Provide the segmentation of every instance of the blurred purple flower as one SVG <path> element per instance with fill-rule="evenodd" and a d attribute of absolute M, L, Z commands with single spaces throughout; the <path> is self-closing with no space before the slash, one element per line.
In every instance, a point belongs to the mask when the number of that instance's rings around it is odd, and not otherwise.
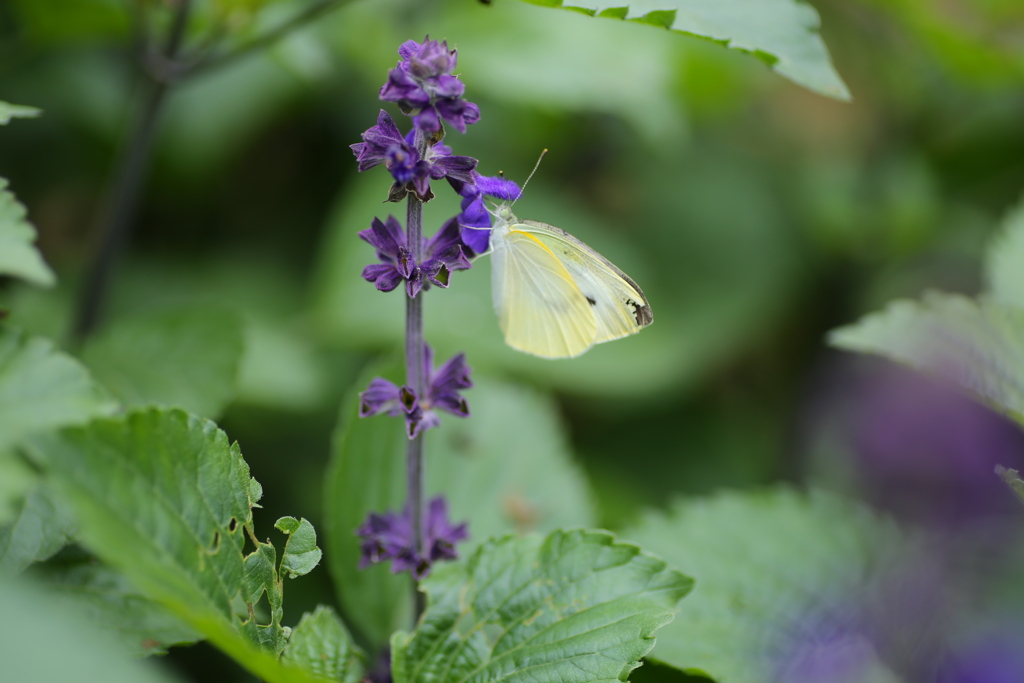
<path fill-rule="evenodd" d="M 902 519 L 949 530 L 959 527 L 967 528 L 1020 514 L 1019 505 L 1010 491 L 993 472 L 997 464 L 1024 469 L 1024 434 L 1019 427 L 949 384 L 888 364 L 854 381 L 847 397 L 852 403 L 847 420 L 858 476 L 865 496 L 876 505 Z"/>
<path fill-rule="evenodd" d="M 457 218 L 462 228 L 462 241 L 471 251 L 470 258 L 483 253 L 488 250 L 490 229 L 492 225 L 490 213 L 484 200 L 485 196 L 495 197 L 504 201 L 516 201 L 521 195 L 521 189 L 517 184 L 500 176 L 496 177 L 487 177 L 474 172 L 470 183 L 449 175 L 449 183 L 463 198 L 461 204 L 462 211 Z"/>
<path fill-rule="evenodd" d="M 463 99 L 465 85 L 452 74 L 457 62 L 457 50 L 448 51 L 447 43 L 427 39 L 422 45 L 411 40 L 404 43 L 399 49 L 401 60 L 389 73 L 388 80 L 380 90 L 380 99 L 397 102 L 403 112 L 413 115 L 414 126 L 424 132 L 430 134 L 440 131 L 442 119 L 464 133 L 468 124 L 478 122 L 480 115 L 479 108 L 474 104 Z"/>
<path fill-rule="evenodd" d="M 1016 628 L 1010 627 L 999 633 L 992 633 L 962 648 L 946 659 L 937 678 L 937 683 L 1021 683 L 1024 679 L 1024 637 L 1018 624 Z"/>
<path fill-rule="evenodd" d="M 408 192 L 414 192 L 421 201 L 429 201 L 433 196 L 430 187 L 430 181 L 448 177 L 459 182 L 471 182 L 478 161 L 470 157 L 453 155 L 451 149 L 439 142 L 428 148 L 425 157 L 421 158 L 413 143 L 414 131 L 403 137 L 398 128 L 386 111 L 380 110 L 377 124 L 362 134 L 363 142 L 350 145 L 357 159 L 359 171 L 364 171 L 383 163 L 394 179 L 388 200 L 394 202 L 401 201 Z"/>
<path fill-rule="evenodd" d="M 424 241 L 423 252 L 425 259 L 422 264 L 417 264 L 408 246 L 406 234 L 395 217 L 390 215 L 384 223 L 375 217 L 370 228 L 359 232 L 358 236 L 374 247 L 381 262 L 366 266 L 362 273 L 362 278 L 374 283 L 379 290 L 387 292 L 395 289 L 404 279 L 408 297 L 414 297 L 429 283 L 445 288 L 449 285 L 451 271 L 472 268 L 463 251 L 465 245 L 461 242 L 459 225 L 456 219 L 449 220 L 432 238 Z"/>
<path fill-rule="evenodd" d="M 466 523 L 452 525 L 448 518 L 447 502 L 442 495 L 431 500 L 424 521 L 424 553 L 420 555 L 413 546 L 414 541 L 411 515 L 408 508 L 401 514 L 389 512 L 383 514 L 371 513 L 355 533 L 361 538 L 361 552 L 360 569 L 372 564 L 391 560 L 391 573 L 410 571 L 418 581 L 428 575 L 432 565 L 439 561 L 456 559 L 458 555 L 456 544 L 469 537 Z"/>
<path fill-rule="evenodd" d="M 411 387 L 404 385 L 400 387 L 383 378 L 374 378 L 365 391 L 360 394 L 360 417 L 368 417 L 384 413 L 391 416 L 405 415 L 407 427 L 407 436 L 411 439 L 421 432 L 439 425 L 440 421 L 434 409 L 439 409 L 459 417 L 468 417 L 470 412 L 466 401 L 459 392 L 473 386 L 470 376 L 471 370 L 465 361 L 465 354 L 456 354 L 434 372 L 433 365 L 433 349 L 428 345 L 424 345 L 424 370 L 426 374 L 426 396 L 421 400 Z"/>

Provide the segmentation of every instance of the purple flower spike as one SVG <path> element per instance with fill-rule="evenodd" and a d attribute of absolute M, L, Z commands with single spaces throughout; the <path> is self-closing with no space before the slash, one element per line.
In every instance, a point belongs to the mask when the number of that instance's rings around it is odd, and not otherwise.
<path fill-rule="evenodd" d="M 471 264 L 465 255 L 457 220 L 451 218 L 423 247 L 424 263 L 417 264 L 407 243 L 407 237 L 400 224 L 392 215 L 384 223 L 375 217 L 370 228 L 357 234 L 376 249 L 378 258 L 383 262 L 366 266 L 362 273 L 362 278 L 374 283 L 381 292 L 394 290 L 404 279 L 408 296 L 414 297 L 428 284 L 448 288 L 451 271 L 471 268 Z"/>
<path fill-rule="evenodd" d="M 389 194 L 388 201 L 401 201 L 408 192 L 413 192 L 422 201 L 429 201 L 433 196 L 430 187 L 430 181 L 447 177 L 459 182 L 472 182 L 477 160 L 470 157 L 453 155 L 450 148 L 440 143 L 428 148 L 425 158 L 421 158 L 413 143 L 414 137 L 412 132 L 403 137 L 395 123 L 385 111 L 381 109 L 377 124 L 362 134 L 364 141 L 350 146 L 357 159 L 359 171 L 364 171 L 383 163 L 395 180 Z"/>
<path fill-rule="evenodd" d="M 461 132 L 465 132 L 467 126 L 479 120 L 480 114 L 478 106 L 463 99 L 465 86 L 458 78 L 452 75 L 457 62 L 457 50 L 448 50 L 446 42 L 427 40 L 421 44 L 409 40 L 398 49 L 402 60 L 389 73 L 388 80 L 379 92 L 382 100 L 397 102 L 403 112 L 414 115 L 414 126 L 427 134 L 440 132 L 444 120 Z"/>
<path fill-rule="evenodd" d="M 460 353 L 450 359 L 434 372 L 433 365 L 433 352 L 429 345 L 424 346 L 424 367 L 426 375 L 426 389 L 424 397 L 418 397 L 411 387 L 397 385 L 383 378 L 374 378 L 360 396 L 360 417 L 368 417 L 384 413 L 391 416 L 405 415 L 407 436 L 411 439 L 423 431 L 441 425 L 436 410 L 442 410 L 458 417 L 468 417 L 470 413 L 468 405 L 460 392 L 473 386 L 470 376 L 471 369 L 466 363 L 464 354 Z"/>
<path fill-rule="evenodd" d="M 432 565 L 438 561 L 456 559 L 458 555 L 455 544 L 468 538 L 467 524 L 463 523 L 453 526 L 448 519 L 448 507 L 445 498 L 440 496 L 430 501 L 424 525 L 424 554 L 419 554 L 413 546 L 413 526 L 408 508 L 401 514 L 390 512 L 384 514 L 370 513 L 366 521 L 355 532 L 361 539 L 361 552 L 360 569 L 372 564 L 391 560 L 393 573 L 409 570 L 418 581 L 428 575 Z"/>

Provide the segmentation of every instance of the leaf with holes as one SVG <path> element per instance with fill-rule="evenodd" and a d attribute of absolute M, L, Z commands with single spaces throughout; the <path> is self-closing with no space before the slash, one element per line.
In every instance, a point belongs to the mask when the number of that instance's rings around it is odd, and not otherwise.
<path fill-rule="evenodd" d="M 850 99 L 847 88 L 833 67 L 828 51 L 819 34 L 820 18 L 812 6 L 799 0 L 639 0 L 633 0 L 625 5 L 596 5 L 563 0 L 524 0 L 532 4 L 566 9 L 594 16 L 644 23 L 681 33 L 712 40 L 725 46 L 757 57 L 778 73 L 803 86 L 821 94 L 841 100 Z"/>
<path fill-rule="evenodd" d="M 283 517 L 276 522 L 275 527 L 288 535 L 281 564 L 281 572 L 291 578 L 295 578 L 307 574 L 318 565 L 322 555 L 322 550 L 316 546 L 317 537 L 314 527 L 305 519 L 297 520 L 293 517 Z"/>
<path fill-rule="evenodd" d="M 548 536 L 508 537 L 483 544 L 470 560 L 439 567 L 422 585 L 430 601 L 414 633 L 396 633 L 393 639 L 393 675 L 396 683 L 457 682 L 461 681 L 522 683 L 553 680 L 577 683 L 624 680 L 655 644 L 653 633 L 673 619 L 677 603 L 691 590 L 692 580 L 667 566 L 665 562 L 600 530 L 556 531 Z"/>
<path fill-rule="evenodd" d="M 251 509 L 260 488 L 254 484 L 237 444 L 231 444 L 215 424 L 180 411 L 150 408 L 37 437 L 28 446 L 35 458 L 44 464 L 57 493 L 70 503 L 79 524 L 81 543 L 127 577 L 140 594 L 163 605 L 189 627 L 204 635 L 253 673 L 271 683 L 315 680 L 311 674 L 281 665 L 274 655 L 281 647 L 279 590 L 268 591 L 277 629 L 269 629 L 255 617 L 255 603 L 268 585 L 277 585 L 274 547 L 261 543 L 249 556 L 243 554 L 246 533 L 253 539 Z M 249 602 L 249 613 L 239 618 L 232 607 L 239 596 Z"/>

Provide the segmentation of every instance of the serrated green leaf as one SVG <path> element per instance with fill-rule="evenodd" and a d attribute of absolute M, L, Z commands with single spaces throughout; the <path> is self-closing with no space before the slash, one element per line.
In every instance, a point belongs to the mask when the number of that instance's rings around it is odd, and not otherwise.
<path fill-rule="evenodd" d="M 201 635 L 170 613 L 167 609 L 139 594 L 123 575 L 92 560 L 75 563 L 44 564 L 33 570 L 32 576 L 46 585 L 52 595 L 52 600 L 72 606 L 98 629 L 115 634 L 121 642 L 137 656 L 165 653 L 168 646 L 191 643 L 201 639 Z"/>
<path fill-rule="evenodd" d="M 0 125 L 5 125 L 10 122 L 12 118 L 33 118 L 39 116 L 42 112 L 39 108 L 21 105 L 15 105 L 4 101 L 0 101 Z"/>
<path fill-rule="evenodd" d="M 989 245 L 985 266 L 986 278 L 992 298 L 998 302 L 1024 309 L 1024 200 L 1006 214 L 1002 222 L 999 234 Z"/>
<path fill-rule="evenodd" d="M 85 368 L 73 358 L 55 349 L 53 343 L 47 340 L 29 337 L 13 329 L 0 327 L 0 449 L 7 447 L 34 433 L 84 422 L 95 416 L 109 414 L 117 407 L 104 390 L 96 384 Z"/>
<path fill-rule="evenodd" d="M 397 633 L 393 641 L 393 677 L 397 683 L 492 681 L 520 682 L 553 680 L 575 683 L 624 680 L 654 645 L 653 632 L 672 620 L 676 604 L 691 590 L 692 580 L 667 566 L 665 562 L 600 530 L 553 531 L 549 536 L 508 537 L 483 544 L 471 559 L 436 570 L 422 585 L 430 600 L 414 634 Z"/>
<path fill-rule="evenodd" d="M 70 510 L 44 486 L 39 486 L 24 498 L 13 519 L 0 527 L 0 571 L 11 573 L 20 572 L 32 563 L 46 560 L 72 541 L 78 527 Z"/>
<path fill-rule="evenodd" d="M 346 628 L 331 608 L 321 605 L 311 613 L 305 614 L 293 630 L 287 646 L 282 656 L 282 661 L 291 663 L 305 670 L 327 679 L 347 683 L 358 683 L 363 679 L 366 663 L 366 656 L 354 643 Z"/>
<path fill-rule="evenodd" d="M 50 267 L 45 262 L 34 244 L 36 240 L 36 230 L 26 219 L 26 210 L 7 189 L 8 181 L 0 177 L 0 275 L 13 276 L 39 286 L 50 287 L 57 281 Z"/>
<path fill-rule="evenodd" d="M 528 3 L 571 10 L 585 10 L 589 13 L 659 26 L 681 33 L 709 39 L 761 59 L 776 72 L 813 91 L 840 100 L 849 100 L 850 96 L 845 84 L 835 71 L 826 47 L 819 34 L 820 18 L 812 6 L 798 0 L 763 0 L 753 3 L 746 0 L 635 0 L 628 5 L 628 13 L 624 14 L 621 7 L 613 6 L 605 9 L 580 6 L 572 1 L 524 0 Z"/>
<path fill-rule="evenodd" d="M 236 443 L 232 445 L 214 423 L 180 411 L 151 408 L 34 438 L 29 447 L 36 458 L 47 465 L 49 476 L 61 498 L 68 500 L 80 525 L 79 541 L 111 566 L 122 572 L 144 596 L 163 605 L 189 626 L 205 636 L 244 667 L 270 683 L 286 683 L 317 680 L 310 674 L 280 665 L 273 654 L 257 649 L 253 641 L 276 645 L 273 631 L 261 631 L 251 613 L 241 622 L 232 610 L 236 596 L 259 596 L 257 572 L 247 573 L 247 558 L 243 557 L 244 529 L 251 528 L 252 480 Z M 270 556 L 273 547 L 261 543 L 253 555 Z"/>
<path fill-rule="evenodd" d="M 190 308 L 147 314 L 129 319 L 118 320 L 87 343 L 80 356 L 99 380 L 127 405 L 138 406 L 152 404 L 182 408 L 199 415 L 216 417 L 234 395 L 243 346 L 241 320 L 229 310 Z"/>
<path fill-rule="evenodd" d="M 445 417 L 441 428 L 426 433 L 427 497 L 445 494 L 453 521 L 469 520 L 470 541 L 459 548 L 464 554 L 489 537 L 512 531 L 550 531 L 559 527 L 591 525 L 596 518 L 585 478 L 572 460 L 564 430 L 551 400 L 524 388 L 475 377 L 476 386 L 466 394 L 473 416 L 469 421 Z M 406 575 L 392 575 L 385 564 L 359 570 L 360 547 L 354 532 L 370 511 L 400 510 L 404 507 L 406 439 L 400 421 L 385 417 L 358 419 L 355 396 L 343 407 L 325 494 L 325 521 L 328 564 L 347 620 L 375 646 L 383 646 L 394 630 L 409 627 L 411 586 Z M 356 383 L 361 388 L 376 374 L 399 380 L 402 372 L 396 366 L 373 368 Z"/>
<path fill-rule="evenodd" d="M 831 345 L 848 350 L 879 354 L 917 369 L 947 378 L 973 393 L 1019 422 L 1024 422 L 1024 310 L 983 297 L 977 301 L 960 295 L 927 292 L 921 301 L 900 300 L 892 302 L 883 311 L 869 315 L 852 325 L 835 330 L 828 336 Z"/>
<path fill-rule="evenodd" d="M 316 545 L 317 539 L 315 530 L 311 523 L 305 519 L 297 520 L 293 517 L 285 517 L 278 520 L 275 527 L 289 535 L 285 547 L 281 565 L 281 572 L 292 578 L 296 578 L 307 574 L 317 566 L 322 556 L 322 552 Z"/>
<path fill-rule="evenodd" d="M 3 653 L 3 680 L 15 683 L 52 683 L 56 681 L 101 681 L 105 683 L 170 683 L 181 680 L 149 662 L 133 660 L 126 649 L 73 609 L 57 604 L 50 592 L 22 577 L 0 580 L 0 609 L 5 617 L 0 620 L 0 649 Z"/>
<path fill-rule="evenodd" d="M 681 604 L 676 620 L 662 631 L 653 657 L 671 666 L 731 683 L 764 683 L 772 654 L 787 646 L 781 635 L 816 602 L 854 593 L 870 573 L 873 559 L 889 545 L 892 529 L 853 504 L 825 494 L 804 495 L 785 488 L 755 493 L 727 493 L 704 499 L 677 500 L 668 513 L 650 512 L 622 536 L 643 545 L 694 578 L 696 585 L 693 595 Z"/>

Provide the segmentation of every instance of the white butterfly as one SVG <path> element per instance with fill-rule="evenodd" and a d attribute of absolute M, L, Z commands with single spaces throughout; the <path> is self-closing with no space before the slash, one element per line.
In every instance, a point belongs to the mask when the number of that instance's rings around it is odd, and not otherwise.
<path fill-rule="evenodd" d="M 495 220 L 490 236 L 492 255 L 492 288 L 493 304 L 507 343 L 515 349 L 546 358 L 562 358 L 578 356 L 595 344 L 637 333 L 653 321 L 652 311 L 640 287 L 622 271 L 583 242 L 557 227 L 534 221 L 517 219 L 508 204 L 502 204 L 493 214 Z"/>

